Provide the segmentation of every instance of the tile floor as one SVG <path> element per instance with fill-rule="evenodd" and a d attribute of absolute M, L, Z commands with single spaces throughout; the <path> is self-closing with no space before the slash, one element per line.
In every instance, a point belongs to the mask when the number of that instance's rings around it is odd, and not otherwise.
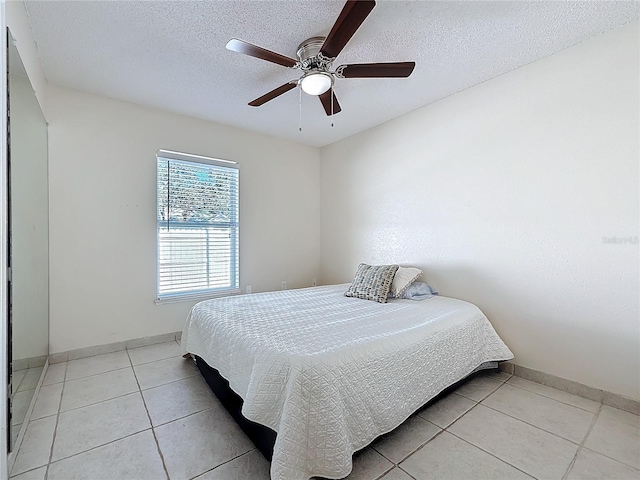
<path fill-rule="evenodd" d="M 193 364 L 181 358 L 178 343 L 170 342 L 51 365 L 40 392 L 28 428 L 11 473 L 13 480 L 130 479 L 268 480 L 269 465 L 217 401 Z M 412 416 L 407 422 L 354 456 L 354 469 L 348 480 L 505 479 L 596 479 L 609 480 L 640 479 L 640 417 L 510 375 L 489 372 L 472 380 L 443 399 Z"/>
<path fill-rule="evenodd" d="M 16 441 L 29 407 L 35 390 L 42 373 L 44 367 L 37 367 L 14 371 L 12 374 L 12 404 L 11 435 L 10 440 L 12 449 Z"/>

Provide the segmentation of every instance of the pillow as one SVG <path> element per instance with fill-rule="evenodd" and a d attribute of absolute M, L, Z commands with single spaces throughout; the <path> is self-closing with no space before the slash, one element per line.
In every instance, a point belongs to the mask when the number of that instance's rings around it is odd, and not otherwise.
<path fill-rule="evenodd" d="M 398 265 L 390 265 L 372 266 L 367 264 L 361 263 L 358 268 L 352 283 L 344 295 L 348 297 L 353 297 L 362 299 L 371 300 L 381 303 L 387 303 L 387 296 L 395 274 L 398 269 Z"/>
<path fill-rule="evenodd" d="M 432 287 L 428 284 L 423 282 L 415 282 L 406 289 L 401 298 L 410 299 L 422 299 L 426 297 L 424 296 L 438 295 L 438 291 L 437 291 Z M 421 298 L 415 298 L 417 297 L 423 297 Z"/>
<path fill-rule="evenodd" d="M 412 267 L 399 267 L 393 279 L 390 291 L 391 295 L 396 298 L 401 298 L 406 289 L 422 275 L 422 271 L 420 269 Z"/>

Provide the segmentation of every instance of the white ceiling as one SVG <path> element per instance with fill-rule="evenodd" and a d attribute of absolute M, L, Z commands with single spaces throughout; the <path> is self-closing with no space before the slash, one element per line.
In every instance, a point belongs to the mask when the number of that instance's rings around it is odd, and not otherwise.
<path fill-rule="evenodd" d="M 298 71 L 225 50 L 228 39 L 236 37 L 294 58 L 298 44 L 308 37 L 327 34 L 342 8 L 344 1 L 125 1 L 26 1 L 26 6 L 47 80 L 51 83 L 257 131 L 320 147 L 364 130 L 553 53 L 639 17 L 640 2 L 580 1 L 380 1 L 333 65 L 362 62 L 415 61 L 417 65 L 410 79 L 337 79 L 335 90 L 343 111 L 336 115 L 333 129 L 318 99 L 302 94 L 302 132 L 298 132 L 299 114 L 299 90 L 291 91 L 259 108 L 249 107 L 246 103 L 299 75 Z"/>

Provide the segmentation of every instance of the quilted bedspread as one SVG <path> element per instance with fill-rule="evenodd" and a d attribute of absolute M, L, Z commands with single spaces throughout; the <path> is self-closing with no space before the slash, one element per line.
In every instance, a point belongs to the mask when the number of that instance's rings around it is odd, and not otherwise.
<path fill-rule="evenodd" d="M 277 432 L 271 468 L 272 480 L 307 480 L 311 477 L 344 478 L 352 470 L 352 454 L 379 436 L 394 429 L 420 407 L 447 387 L 465 377 L 484 362 L 512 359 L 513 355 L 478 308 L 467 302 L 437 295 L 424 301 L 392 300 L 385 304 L 343 296 L 348 284 L 227 297 L 204 301 L 195 305 L 188 316 L 182 337 L 183 350 L 201 357 L 229 381 L 231 388 L 244 399 L 243 414 L 246 418 L 269 427 Z"/>

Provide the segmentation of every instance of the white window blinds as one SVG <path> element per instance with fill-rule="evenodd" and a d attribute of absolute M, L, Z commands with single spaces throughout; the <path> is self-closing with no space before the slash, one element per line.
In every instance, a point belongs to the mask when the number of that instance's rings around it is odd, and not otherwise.
<path fill-rule="evenodd" d="M 235 163 L 159 150 L 157 161 L 157 259 L 158 271 L 157 294 L 159 300 L 181 296 L 220 293 L 238 289 L 238 202 L 239 172 Z"/>

